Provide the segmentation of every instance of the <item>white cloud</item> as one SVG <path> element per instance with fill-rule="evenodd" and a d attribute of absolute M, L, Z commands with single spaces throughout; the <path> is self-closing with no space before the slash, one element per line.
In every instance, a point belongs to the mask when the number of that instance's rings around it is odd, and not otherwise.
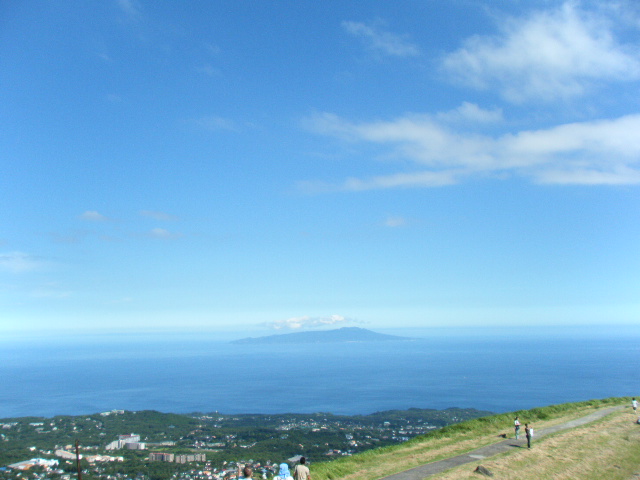
<path fill-rule="evenodd" d="M 468 102 L 463 102 L 461 106 L 449 112 L 444 112 L 437 115 L 437 120 L 450 124 L 491 124 L 498 123 L 503 121 L 503 115 L 501 109 L 486 110 L 481 108 L 476 104 Z"/>
<path fill-rule="evenodd" d="M 405 37 L 381 30 L 378 25 L 368 25 L 362 22 L 344 21 L 342 23 L 343 29 L 350 34 L 362 40 L 367 48 L 377 53 L 389 56 L 406 57 L 419 55 L 420 51 L 417 46 L 407 41 Z"/>
<path fill-rule="evenodd" d="M 430 187 L 454 184 L 468 177 L 518 175 L 543 183 L 618 184 L 640 184 L 640 114 L 611 119 L 566 124 L 539 130 L 528 130 L 496 136 L 483 135 L 461 129 L 455 130 L 441 120 L 442 115 L 408 115 L 394 120 L 363 123 L 352 123 L 331 114 L 323 114 L 309 120 L 306 124 L 319 133 L 351 141 L 379 145 L 382 153 L 410 162 L 411 170 L 364 178 L 350 178 L 337 185 L 308 182 L 301 187 L 318 191 L 336 189 L 354 191 L 403 187 Z"/>
<path fill-rule="evenodd" d="M 96 211 L 85 211 L 84 213 L 79 216 L 82 220 L 90 221 L 95 222 L 102 222 L 107 221 L 110 219 Z"/>
<path fill-rule="evenodd" d="M 437 172 L 429 171 L 425 171 L 375 176 L 367 178 L 356 178 L 352 177 L 339 184 L 317 181 L 302 181 L 297 184 L 298 189 L 302 192 L 310 194 L 316 194 L 340 191 L 361 191 L 396 188 L 423 187 L 440 187 L 452 185 L 459 183 L 459 178 L 468 174 L 462 171 L 449 170 Z"/>
<path fill-rule="evenodd" d="M 378 176 L 366 179 L 350 178 L 345 181 L 340 189 L 352 191 L 361 191 L 377 189 L 385 189 L 401 187 L 438 187 L 456 184 L 458 182 L 457 178 L 459 174 L 454 171 L 443 171 L 439 172 L 425 171 L 412 173 L 401 173 L 383 176 Z"/>
<path fill-rule="evenodd" d="M 552 169 L 540 172 L 538 176 L 539 183 L 554 184 L 595 185 L 636 185 L 640 184 L 640 170 L 635 170 L 622 166 L 616 167 L 609 171 L 605 171 L 594 169 L 554 170 Z"/>
<path fill-rule="evenodd" d="M 491 149 L 492 142 L 489 137 L 468 133 L 460 133 L 450 128 L 447 122 L 439 120 L 437 116 L 412 114 L 389 121 L 378 121 L 366 123 L 354 123 L 344 120 L 333 114 L 321 114 L 309 120 L 307 126 L 318 133 L 337 137 L 354 142 L 366 142 L 390 147 L 395 156 L 435 168 L 479 166 L 493 161 Z M 432 175 L 437 172 L 431 171 L 431 175 L 426 172 L 418 182 L 439 185 L 452 183 L 454 179 L 451 175 Z M 401 173 L 388 180 L 391 186 L 396 183 L 403 183 L 407 180 Z M 449 117 L 449 113 L 441 116 Z"/>
<path fill-rule="evenodd" d="M 36 270 L 42 267 L 45 263 L 39 258 L 22 252 L 17 251 L 0 254 L 0 269 L 13 273 L 18 274 Z"/>
<path fill-rule="evenodd" d="M 636 80 L 640 78 L 640 58 L 637 46 L 623 45 L 616 40 L 610 24 L 604 17 L 597 17 L 580 9 L 571 1 L 556 10 L 536 12 L 525 19 L 508 19 L 500 28 L 500 34 L 495 36 L 474 36 L 465 41 L 463 47 L 447 56 L 442 63 L 444 71 L 466 84 L 481 89 L 497 87 L 507 100 L 518 103 L 530 100 L 551 100 L 571 97 L 583 94 L 599 81 L 621 81 Z"/>
<path fill-rule="evenodd" d="M 317 327 L 347 323 L 352 321 L 341 315 L 331 315 L 327 317 L 313 317 L 307 316 L 288 318 L 290 319 L 281 320 L 265 324 L 267 327 L 277 330 L 295 330 L 307 328 L 313 328 Z"/>

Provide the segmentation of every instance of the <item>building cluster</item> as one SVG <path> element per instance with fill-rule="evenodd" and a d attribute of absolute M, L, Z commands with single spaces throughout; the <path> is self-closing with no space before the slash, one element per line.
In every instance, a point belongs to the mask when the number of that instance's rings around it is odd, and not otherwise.
<path fill-rule="evenodd" d="M 308 438 L 307 455 L 334 458 L 353 454 L 377 446 L 403 441 L 436 428 L 425 418 L 406 418 L 394 416 L 391 421 L 382 418 L 376 421 L 359 422 L 349 418 L 337 418 L 321 415 L 305 417 L 287 416 L 283 418 L 258 418 L 266 423 L 265 429 L 275 429 L 258 436 L 245 434 L 245 428 L 236 428 L 235 421 L 241 427 L 248 422 L 242 417 L 201 416 L 202 423 L 178 430 L 177 426 L 175 433 L 150 434 L 149 438 L 133 433 L 114 437 L 105 437 L 103 420 L 94 417 L 50 420 L 0 423 L 0 445 L 22 435 L 46 435 L 60 429 L 70 434 L 81 431 L 92 433 L 93 446 L 85 445 L 81 458 L 91 465 L 86 469 L 92 477 L 101 480 L 131 480 L 128 457 L 135 458 L 136 462 L 155 462 L 168 462 L 165 467 L 157 464 L 151 470 L 160 472 L 172 480 L 235 480 L 238 473 L 237 463 L 224 461 L 217 469 L 207 457 L 219 457 L 219 453 L 234 449 L 235 456 L 240 448 L 245 450 L 247 458 L 255 454 L 252 448 L 258 447 L 264 436 L 269 442 L 279 438 L 304 450 L 302 438 Z M 40 456 L 57 459 L 48 463 L 44 460 L 35 458 L 22 462 L 0 467 L 0 480 L 72 480 L 73 474 L 69 473 L 76 458 L 73 446 L 56 443 L 52 450 L 29 447 L 30 453 L 23 458 Z M 278 472 L 278 465 L 268 461 L 262 465 L 252 460 L 246 462 L 253 465 L 256 478 L 268 479 Z M 104 417 L 126 414 L 122 410 L 99 414 Z M 135 480 L 151 480 L 149 475 L 140 472 Z M 186 454 L 170 453 L 178 445 L 182 452 L 189 450 Z M 107 462 L 124 462 L 122 468 Z M 122 449 L 147 451 L 125 453 Z M 288 463 L 297 463 L 293 457 Z M 31 469 L 28 475 L 22 472 Z"/>
<path fill-rule="evenodd" d="M 132 450 L 145 450 L 147 447 L 146 443 L 140 441 L 140 435 L 131 434 L 129 435 L 120 435 L 118 440 L 114 441 L 110 443 L 106 446 L 106 450 L 113 450 L 125 448 Z"/>
<path fill-rule="evenodd" d="M 151 452 L 149 455 L 149 461 L 158 461 L 184 464 L 194 462 L 206 462 L 206 455 L 201 453 L 195 454 L 180 454 Z M 110 443 L 106 446 L 106 450 L 112 450 L 125 448 L 132 450 L 143 450 L 147 449 L 147 444 L 140 441 L 140 435 L 133 434 L 120 435 L 117 440 Z M 104 456 L 110 460 L 93 460 L 96 461 L 121 461 L 121 457 L 110 457 Z M 167 444 L 172 445 L 176 442 L 165 442 Z"/>
<path fill-rule="evenodd" d="M 100 415 L 104 417 L 112 415 L 116 415 L 123 414 L 126 412 L 123 410 L 110 410 L 112 411 L 104 412 L 100 413 Z"/>
<path fill-rule="evenodd" d="M 32 468 L 37 466 L 42 467 L 47 471 L 58 467 L 58 460 L 52 459 L 34 458 L 32 459 L 8 465 L 9 468 L 16 470 L 28 470 Z"/>
<path fill-rule="evenodd" d="M 116 457 L 105 455 L 80 455 L 80 459 L 85 458 L 89 463 L 104 462 L 124 462 L 124 457 L 120 456 Z M 76 454 L 67 450 L 59 449 L 55 451 L 55 455 L 60 458 L 64 460 L 69 460 L 71 461 L 76 460 Z"/>
<path fill-rule="evenodd" d="M 184 464 L 194 462 L 206 462 L 206 454 L 184 454 L 162 453 L 155 453 L 153 452 L 149 454 L 149 460 L 154 461 L 171 462 Z"/>

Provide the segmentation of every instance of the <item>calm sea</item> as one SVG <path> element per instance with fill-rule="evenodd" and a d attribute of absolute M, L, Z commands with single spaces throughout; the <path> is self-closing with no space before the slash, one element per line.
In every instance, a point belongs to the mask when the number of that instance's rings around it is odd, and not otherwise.
<path fill-rule="evenodd" d="M 186 413 L 195 412 L 250 413 L 327 412 L 338 414 L 365 414 L 388 409 L 465 407 L 501 412 L 559 403 L 617 396 L 640 396 L 640 328 L 602 329 L 589 328 L 539 334 L 534 331 L 437 333 L 414 341 L 290 346 L 283 347 L 235 345 L 205 338 L 156 337 L 152 338 L 90 337 L 55 342 L 6 340 L 0 341 L 0 418 L 87 414 L 117 409 Z"/>

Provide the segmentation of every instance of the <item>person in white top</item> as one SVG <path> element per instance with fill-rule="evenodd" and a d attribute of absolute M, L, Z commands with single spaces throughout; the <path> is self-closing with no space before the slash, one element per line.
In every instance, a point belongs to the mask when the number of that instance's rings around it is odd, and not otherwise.
<path fill-rule="evenodd" d="M 309 469 L 306 465 L 306 458 L 301 456 L 300 463 L 294 468 L 294 472 L 293 474 L 294 480 L 310 480 L 311 477 Z"/>
<path fill-rule="evenodd" d="M 632 407 L 634 411 L 635 414 L 637 411 L 638 402 L 637 401 L 634 397 L 632 400 Z"/>
<path fill-rule="evenodd" d="M 515 417 L 514 423 L 515 431 L 515 438 L 518 439 L 519 437 L 519 433 L 521 424 L 519 420 L 519 417 Z"/>

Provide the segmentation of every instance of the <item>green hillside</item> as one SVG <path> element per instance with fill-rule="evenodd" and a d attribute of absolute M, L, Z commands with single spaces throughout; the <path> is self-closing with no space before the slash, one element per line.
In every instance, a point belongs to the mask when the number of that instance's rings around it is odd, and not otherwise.
<path fill-rule="evenodd" d="M 553 479 L 631 480 L 636 473 L 640 473 L 640 426 L 635 423 L 636 418 L 630 407 L 631 398 L 623 397 L 556 405 L 484 417 L 449 426 L 425 435 L 419 436 L 403 444 L 368 451 L 360 454 L 313 466 L 313 480 L 376 480 L 424 464 L 470 452 L 480 447 L 495 443 L 503 439 L 502 435 L 513 436 L 513 419 L 517 414 L 523 423 L 528 422 L 541 429 L 582 417 L 599 409 L 614 406 L 627 407 L 592 424 L 548 436 L 536 441 L 532 450 L 515 448 L 510 452 L 482 460 L 482 465 L 501 473 L 497 478 L 519 479 L 534 478 L 538 480 Z M 453 480 L 483 478 L 473 471 L 476 465 L 468 464 L 429 478 Z"/>

